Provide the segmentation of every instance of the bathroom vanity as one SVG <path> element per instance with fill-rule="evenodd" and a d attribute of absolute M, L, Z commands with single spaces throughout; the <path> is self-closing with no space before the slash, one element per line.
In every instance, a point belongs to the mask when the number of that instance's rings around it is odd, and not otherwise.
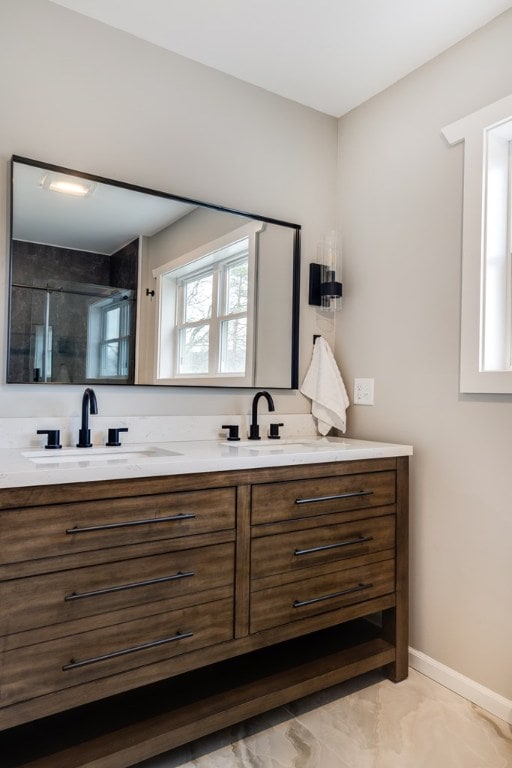
<path fill-rule="evenodd" d="M 408 447 L 380 444 L 340 441 L 347 449 L 327 453 L 275 451 L 266 463 L 261 449 L 252 460 L 242 448 L 221 448 L 226 462 L 160 460 L 157 471 L 149 461 L 145 469 L 111 469 L 111 478 L 78 481 L 79 471 L 63 472 L 61 482 L 55 482 L 56 472 L 32 472 L 33 484 L 0 488 L 0 602 L 5 619 L 0 630 L 0 749 L 2 768 L 122 768 L 315 691 L 379 667 L 396 683 L 407 676 Z"/>

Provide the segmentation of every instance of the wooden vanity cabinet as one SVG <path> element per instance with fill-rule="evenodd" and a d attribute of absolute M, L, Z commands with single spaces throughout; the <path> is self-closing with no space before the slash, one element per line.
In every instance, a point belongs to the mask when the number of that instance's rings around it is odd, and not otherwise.
<path fill-rule="evenodd" d="M 357 461 L 2 490 L 0 494 L 0 750 L 2 768 L 122 768 L 256 714 L 373 669 L 382 668 L 395 682 L 407 677 L 407 534 L 408 458 L 400 457 Z"/>

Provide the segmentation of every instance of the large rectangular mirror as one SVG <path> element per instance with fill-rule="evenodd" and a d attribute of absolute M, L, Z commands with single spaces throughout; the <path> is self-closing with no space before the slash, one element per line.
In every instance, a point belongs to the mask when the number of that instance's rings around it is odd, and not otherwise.
<path fill-rule="evenodd" d="M 140 384 L 144 385 L 291 388 L 298 387 L 298 351 L 300 226 L 204 203 L 16 156 L 12 158 L 10 303 L 7 383 Z"/>

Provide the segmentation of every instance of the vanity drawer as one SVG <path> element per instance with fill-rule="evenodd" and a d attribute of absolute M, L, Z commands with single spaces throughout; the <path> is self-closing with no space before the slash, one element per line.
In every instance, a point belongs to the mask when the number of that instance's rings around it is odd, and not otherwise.
<path fill-rule="evenodd" d="M 396 480 L 394 471 L 383 471 L 358 474 L 326 477 L 304 480 L 256 485 L 252 489 L 252 524 L 264 524 L 282 520 L 315 516 L 328 513 L 383 506 L 396 503 Z"/>
<path fill-rule="evenodd" d="M 57 556 L 126 545 L 167 539 L 235 528 L 235 488 L 222 488 L 205 490 L 63 504 L 2 512 L 0 516 L 0 564 Z"/>
<path fill-rule="evenodd" d="M 389 515 L 334 525 L 323 524 L 309 529 L 253 539 L 251 547 L 251 577 L 255 579 L 279 573 L 287 572 L 344 560 L 394 548 L 395 540 L 395 516 Z"/>
<path fill-rule="evenodd" d="M 0 583 L 0 603 L 4 617 L 0 630 L 0 636 L 81 619 L 85 617 L 106 614 L 106 624 L 112 611 L 149 604 L 182 596 L 181 605 L 202 601 L 202 591 L 232 584 L 234 571 L 234 543 L 227 543 L 115 562 L 8 581 Z"/>
<path fill-rule="evenodd" d="M 225 599 L 161 614 L 5 652 L 3 656 L 0 674 L 0 706 L 5 706 L 91 681 L 122 673 L 139 667 L 161 662 L 187 652 L 230 640 L 233 636 L 233 599 Z"/>
<path fill-rule="evenodd" d="M 395 585 L 395 564 L 393 558 L 372 564 L 344 570 L 307 579 L 302 579 L 279 586 L 251 592 L 251 606 L 250 632 L 253 633 L 345 607 L 393 592 Z M 258 582 L 253 582 L 253 589 L 257 590 Z"/>

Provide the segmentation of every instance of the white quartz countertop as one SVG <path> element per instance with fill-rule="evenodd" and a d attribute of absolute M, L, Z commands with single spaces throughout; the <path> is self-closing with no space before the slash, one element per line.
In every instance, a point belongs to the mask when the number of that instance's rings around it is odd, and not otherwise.
<path fill-rule="evenodd" d="M 298 437 L 279 440 L 271 440 L 230 442 L 226 440 L 208 440 L 129 444 L 125 443 L 118 448 L 108 448 L 98 444 L 89 449 L 65 448 L 55 450 L 35 449 L 0 451 L 0 487 L 5 488 L 81 482 L 105 481 L 105 480 L 233 470 L 394 457 L 412 455 L 412 446 L 362 440 L 330 437 Z"/>

